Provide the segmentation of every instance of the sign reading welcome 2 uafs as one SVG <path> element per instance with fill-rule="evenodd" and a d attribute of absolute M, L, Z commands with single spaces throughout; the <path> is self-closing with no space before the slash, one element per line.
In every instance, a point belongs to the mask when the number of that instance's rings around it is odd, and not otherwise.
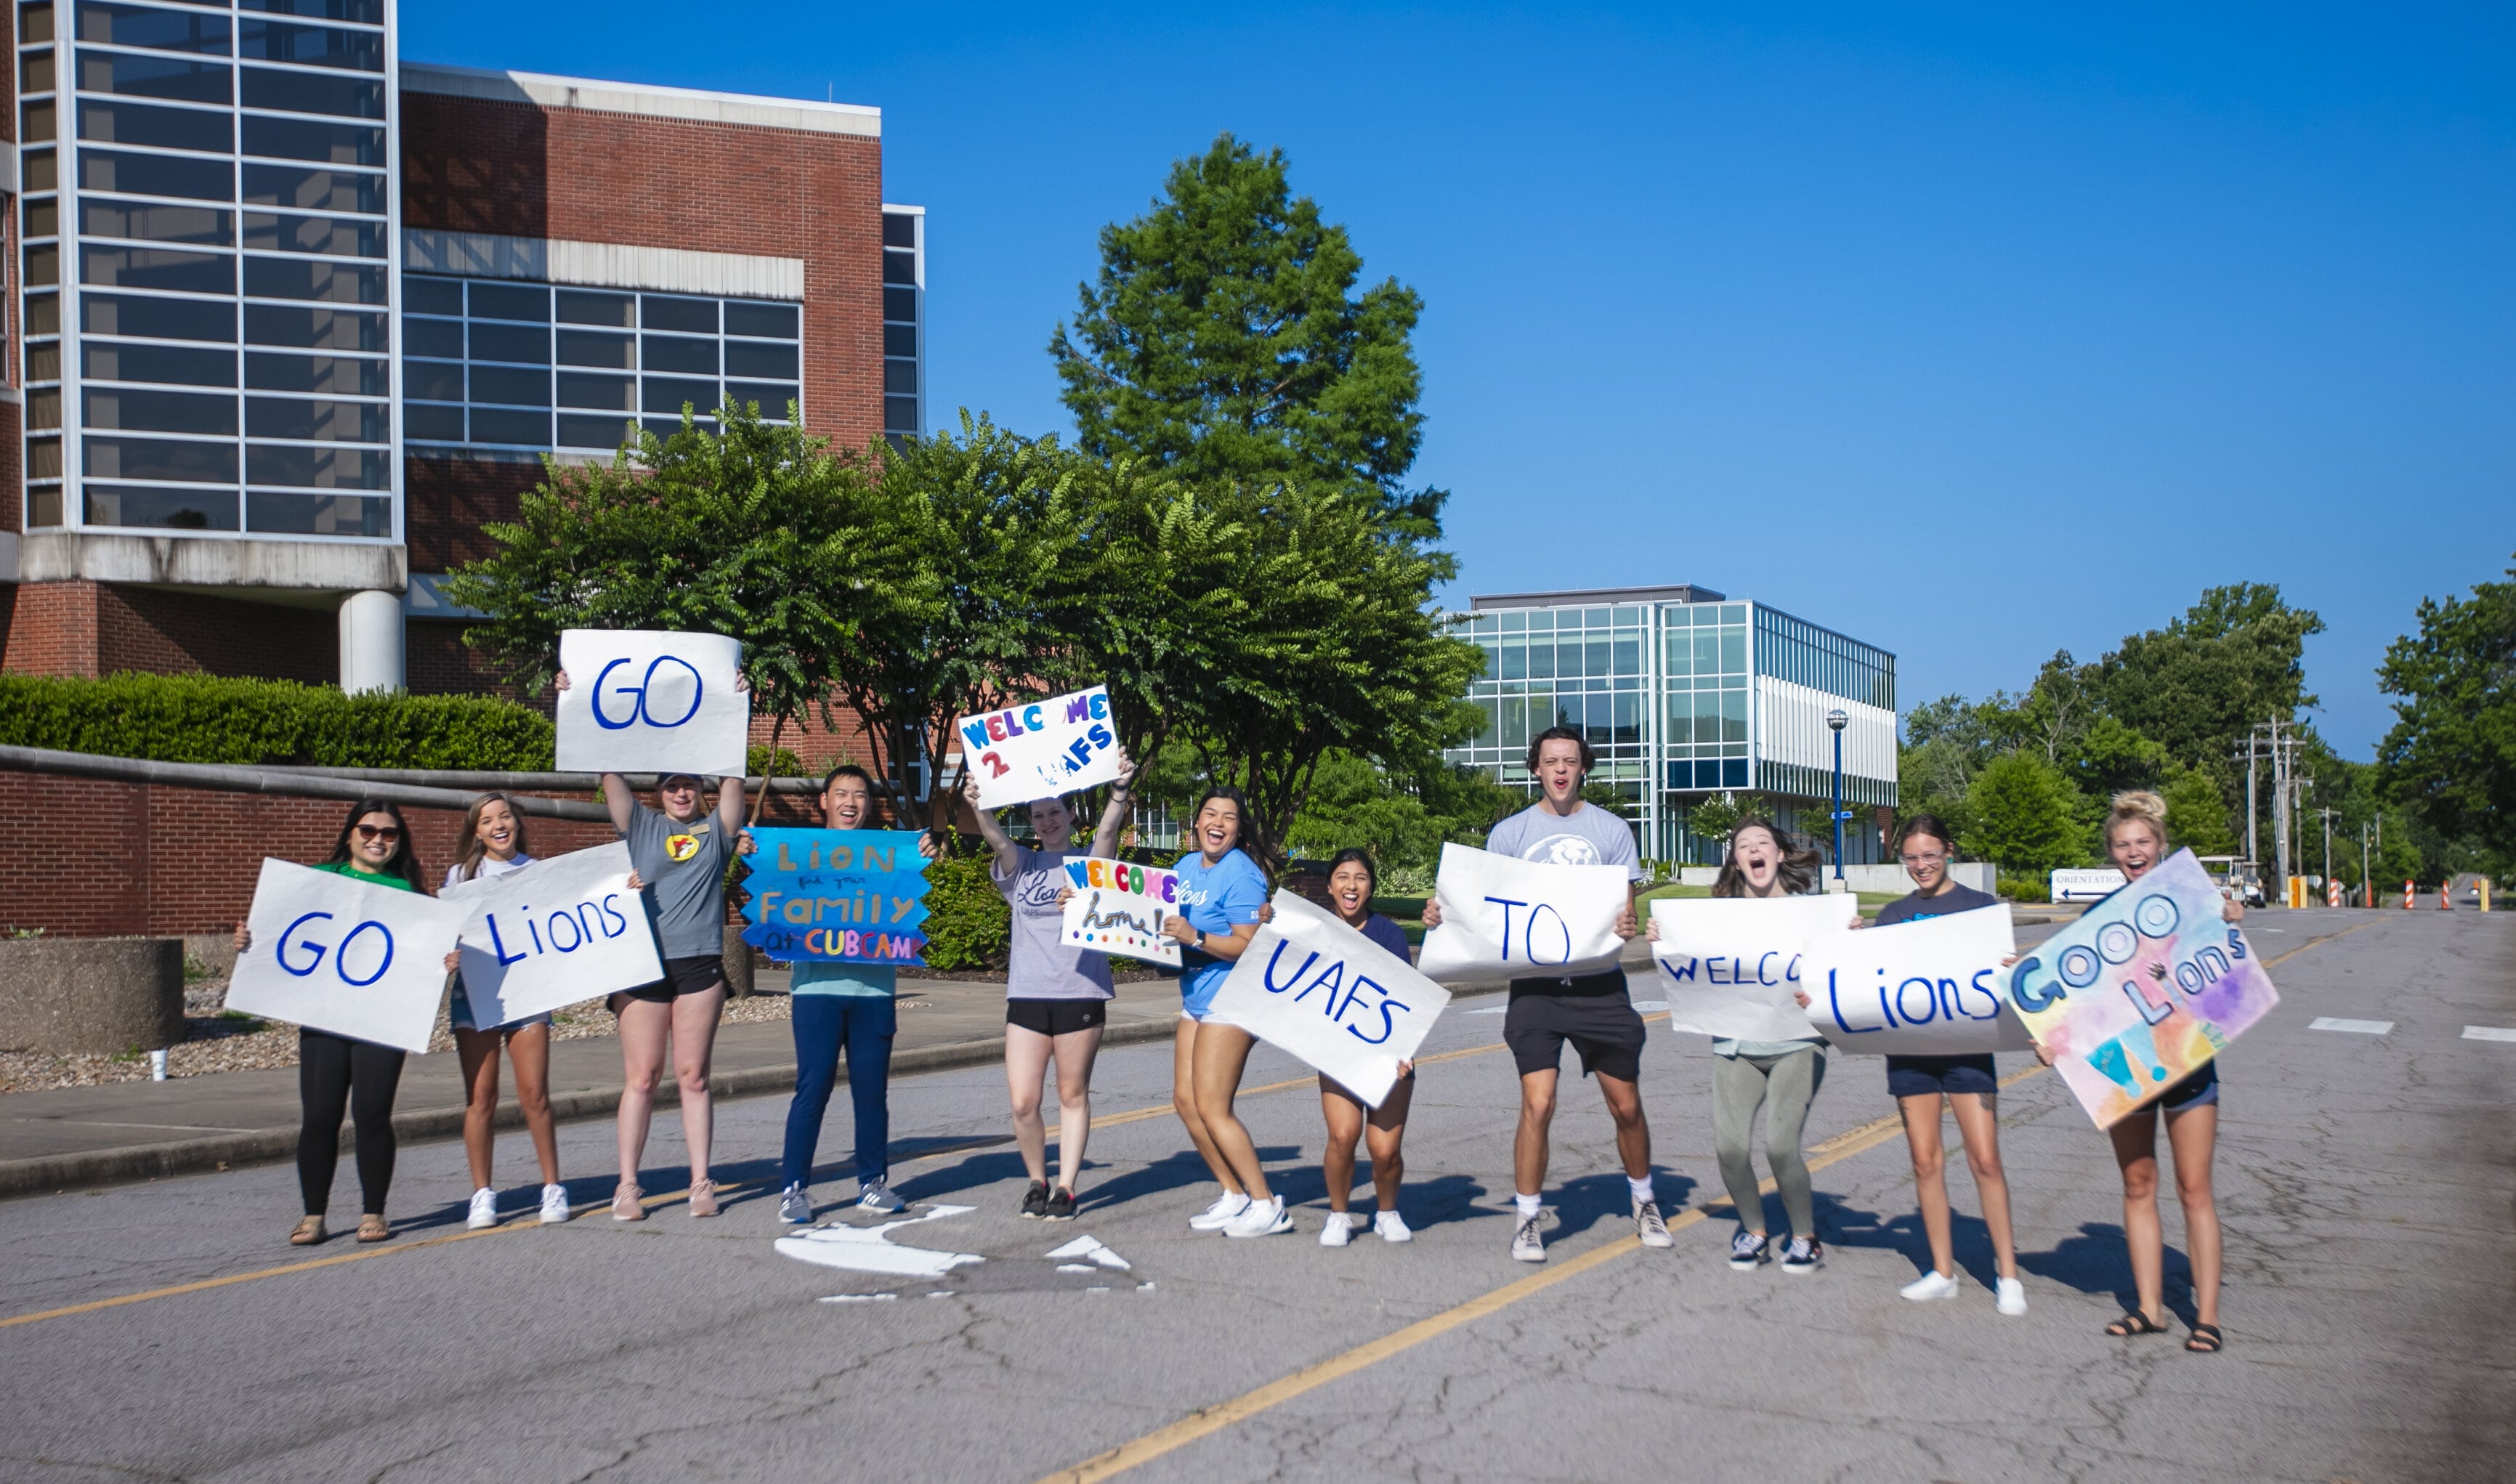
<path fill-rule="evenodd" d="M 738 687 L 740 644 L 720 635 L 648 631 L 567 630 L 561 638 L 561 668 L 568 674 L 569 688 L 560 692 L 557 713 L 557 765 L 564 771 L 645 773 L 685 772 L 703 777 L 738 776 L 746 767 L 750 696 Z"/>
<path fill-rule="evenodd" d="M 898 965 L 922 963 L 929 882 L 917 831 L 846 831 L 800 829 L 755 830 L 756 852 L 742 858 L 749 869 L 742 939 L 777 962 L 809 961 Z"/>
<path fill-rule="evenodd" d="M 1118 776 L 1118 752 L 1106 685 L 986 714 L 962 718 L 956 726 L 964 749 L 964 767 L 978 782 L 977 805 L 993 810 L 1112 781 Z"/>

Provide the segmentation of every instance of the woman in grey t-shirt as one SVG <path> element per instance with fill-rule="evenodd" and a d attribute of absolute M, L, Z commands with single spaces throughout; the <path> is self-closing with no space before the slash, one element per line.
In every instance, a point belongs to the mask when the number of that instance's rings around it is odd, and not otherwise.
<path fill-rule="evenodd" d="M 1029 1218 L 1071 1219 L 1090 1121 L 1088 1085 L 1113 990 L 1107 955 L 1069 947 L 1062 942 L 1064 862 L 1071 857 L 1112 855 L 1131 811 L 1133 765 L 1121 754 L 1119 774 L 1087 851 L 1071 847 L 1075 795 L 1039 800 L 1026 805 L 1036 847 L 1012 841 L 992 811 L 978 806 L 976 777 L 966 780 L 963 792 L 993 855 L 991 877 L 1010 904 L 1012 916 L 1005 1056 L 1015 1135 L 1029 1178 L 1020 1214 Z M 1041 1108 L 1045 1073 L 1052 1057 L 1056 1062 L 1061 1119 L 1058 1180 L 1053 1189 L 1046 1178 L 1046 1134 Z"/>

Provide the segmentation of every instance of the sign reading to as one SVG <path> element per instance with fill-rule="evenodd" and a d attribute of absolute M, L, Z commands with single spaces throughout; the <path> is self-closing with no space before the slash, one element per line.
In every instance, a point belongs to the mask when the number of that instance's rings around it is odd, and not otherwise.
<path fill-rule="evenodd" d="M 1614 966 L 1624 944 L 1614 929 L 1630 897 L 1624 866 L 1535 863 L 1453 844 L 1445 844 L 1436 880 L 1442 923 L 1425 936 L 1418 962 L 1424 975 L 1451 983 L 1594 972 Z"/>
<path fill-rule="evenodd" d="M 660 955 L 638 893 L 626 885 L 632 867 L 626 843 L 615 843 L 540 860 L 502 876 L 478 878 L 446 887 L 440 898 L 470 909 L 460 943 L 463 986 L 479 1027 L 503 1025 L 580 1001 L 649 984 L 664 977 Z"/>
<path fill-rule="evenodd" d="M 736 687 L 741 645 L 734 639 L 716 635 L 649 631 L 567 630 L 561 637 L 561 663 L 571 684 L 558 695 L 557 766 L 565 771 L 687 772 L 705 777 L 738 775 L 746 768 L 750 696 Z"/>
<path fill-rule="evenodd" d="M 1074 892 L 1064 907 L 1063 941 L 1069 946 L 1144 960 L 1176 968 L 1182 964 L 1180 943 L 1159 931 L 1164 919 L 1177 914 L 1178 877 L 1165 869 L 1096 857 L 1066 860 L 1063 871 Z"/>
<path fill-rule="evenodd" d="M 2014 930 L 2008 903 L 1833 936 L 1813 943 L 1803 966 L 1804 987 L 1812 998 L 1804 1019 L 1844 1051 L 1900 1055 L 1976 1054 L 2029 1047 L 2025 1029 L 2001 1002 L 2002 959 L 2014 951 Z"/>
<path fill-rule="evenodd" d="M 1669 1007 L 1671 1028 L 1725 1038 L 1763 1042 L 1805 1040 L 1810 1036 L 1809 1021 L 1793 997 L 1803 986 L 1802 958 L 1815 940 L 1849 931 L 1850 898 L 1804 895 L 1768 898 L 1655 899 L 1649 904 L 1658 936 L 1653 948 Z"/>
<path fill-rule="evenodd" d="M 2215 883 L 2189 850 L 2181 850 L 2019 960 L 2007 976 L 2007 1000 L 2099 1128 L 2107 1128 L 2149 1103 L 2206 1062 L 2280 1002 L 2277 992 L 2240 928 L 2222 920 L 2223 899 Z"/>
<path fill-rule="evenodd" d="M 961 718 L 957 725 L 964 750 L 964 768 L 978 783 L 977 805 L 985 808 L 1001 808 L 1112 781 L 1118 776 L 1118 753 L 1106 685 L 984 715 Z"/>
<path fill-rule="evenodd" d="M 811 961 L 901 965 L 919 964 L 926 938 L 919 929 L 927 916 L 927 861 L 919 849 L 920 832 L 761 829 L 753 832 L 758 848 L 743 859 L 749 869 L 742 939 L 777 962 Z"/>
<path fill-rule="evenodd" d="M 1326 911 L 1288 889 L 1276 892 L 1273 921 L 1262 926 L 1218 993 L 1208 1018 L 1238 1026 L 1335 1080 L 1371 1107 L 1379 1106 L 1397 1082 L 1399 1061 L 1411 1059 L 1449 998 L 1448 992 Z"/>
<path fill-rule="evenodd" d="M 267 857 L 247 918 L 251 946 L 237 960 L 225 1004 L 229 1010 L 415 1052 L 427 1051 L 445 984 L 444 956 L 454 946 L 470 910 L 467 906 Z"/>

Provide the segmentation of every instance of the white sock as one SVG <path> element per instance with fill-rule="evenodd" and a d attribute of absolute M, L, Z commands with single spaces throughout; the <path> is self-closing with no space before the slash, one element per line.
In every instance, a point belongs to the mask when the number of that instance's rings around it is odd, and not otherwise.
<path fill-rule="evenodd" d="M 1524 1222 L 1538 1217 L 1541 1210 L 1541 1196 L 1538 1194 L 1515 1193 L 1515 1199 L 1519 1219 Z"/>
<path fill-rule="evenodd" d="M 1628 1183 L 1632 1198 L 1637 1204 L 1646 1204 L 1656 1201 L 1656 1196 L 1651 1175 L 1640 1177 L 1628 1176 Z"/>

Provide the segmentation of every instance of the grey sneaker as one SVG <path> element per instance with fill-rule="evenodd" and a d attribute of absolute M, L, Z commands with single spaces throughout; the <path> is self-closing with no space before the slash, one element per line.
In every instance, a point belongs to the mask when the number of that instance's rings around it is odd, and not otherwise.
<path fill-rule="evenodd" d="M 1638 1237 L 1644 1247 L 1661 1249 L 1671 1248 L 1675 1245 L 1673 1236 L 1668 1229 L 1655 1201 L 1636 1203 L 1634 1214 Z"/>
<path fill-rule="evenodd" d="M 1769 1237 L 1764 1233 L 1742 1229 L 1734 1234 L 1729 1264 L 1735 1269 L 1743 1271 L 1752 1270 L 1766 1262 L 1769 1257 Z"/>
<path fill-rule="evenodd" d="M 1533 1216 L 1520 1222 L 1511 1246 L 1511 1255 L 1514 1259 L 1527 1262 L 1542 1262 L 1546 1260 L 1546 1252 L 1539 1233 L 1543 1216 Z"/>
<path fill-rule="evenodd" d="M 905 1209 L 906 1203 L 890 1190 L 884 1177 L 878 1176 L 860 1182 L 861 1192 L 859 1204 L 860 1209 L 887 1214 L 896 1213 Z"/>
<path fill-rule="evenodd" d="M 809 1196 L 801 1184 L 787 1186 L 781 1195 L 778 1212 L 779 1221 L 788 1224 L 808 1224 L 812 1218 L 812 1206 Z"/>

